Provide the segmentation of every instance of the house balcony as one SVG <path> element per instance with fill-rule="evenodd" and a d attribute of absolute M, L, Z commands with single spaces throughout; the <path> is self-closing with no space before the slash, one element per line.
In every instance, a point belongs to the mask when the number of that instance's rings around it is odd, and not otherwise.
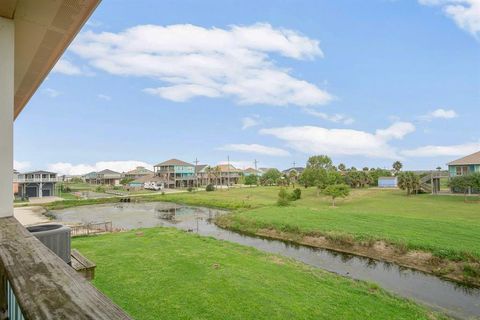
<path fill-rule="evenodd" d="M 63 179 L 58 177 L 51 177 L 41 178 L 43 177 L 25 178 L 18 177 L 13 179 L 13 182 L 18 183 L 40 183 L 55 182 L 59 182 L 63 181 Z"/>

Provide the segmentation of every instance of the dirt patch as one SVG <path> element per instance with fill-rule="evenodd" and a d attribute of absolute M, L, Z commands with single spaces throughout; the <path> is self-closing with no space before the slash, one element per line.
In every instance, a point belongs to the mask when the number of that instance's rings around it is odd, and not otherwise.
<path fill-rule="evenodd" d="M 285 260 L 280 257 L 272 255 L 273 256 L 269 256 L 269 260 L 274 263 L 278 265 L 283 265 L 285 264 Z"/>
<path fill-rule="evenodd" d="M 477 274 L 471 270 L 480 270 L 480 262 L 469 263 L 467 269 L 464 262 L 458 262 L 439 258 L 428 252 L 415 250 L 406 250 L 382 241 L 372 241 L 367 244 L 343 240 L 339 240 L 335 237 L 319 236 L 300 236 L 292 233 L 282 232 L 272 229 L 260 229 L 255 232 L 256 235 L 269 238 L 289 241 L 308 246 L 328 249 L 389 262 L 402 266 L 433 274 L 451 280 L 464 283 L 471 285 L 480 286 L 480 277 L 473 277 Z"/>

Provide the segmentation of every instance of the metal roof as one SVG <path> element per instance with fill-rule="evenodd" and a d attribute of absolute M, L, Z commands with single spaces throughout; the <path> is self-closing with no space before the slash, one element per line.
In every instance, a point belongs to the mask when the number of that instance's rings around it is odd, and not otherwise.
<path fill-rule="evenodd" d="M 150 170 L 140 166 L 139 167 L 135 167 L 137 168 L 130 171 L 126 172 L 126 174 L 131 175 L 142 175 L 153 174 L 153 171 Z"/>
<path fill-rule="evenodd" d="M 453 161 L 448 163 L 448 165 L 471 165 L 475 164 L 476 165 L 480 165 L 480 151 L 477 152 Z"/>
<path fill-rule="evenodd" d="M 183 161 L 181 160 L 175 159 L 171 159 L 164 162 L 160 163 L 156 165 L 155 166 L 155 167 L 164 166 L 191 166 L 193 167 L 194 165 Z"/>
<path fill-rule="evenodd" d="M 198 172 L 202 172 L 204 169 L 208 167 L 208 165 L 197 165 L 195 166 L 195 170 L 198 174 Z"/>
<path fill-rule="evenodd" d="M 105 169 L 105 170 L 100 171 L 96 174 L 104 174 L 102 175 L 108 174 L 112 174 L 121 175 L 121 173 L 113 171 L 109 169 Z"/>
<path fill-rule="evenodd" d="M 293 170 L 294 170 L 299 173 L 303 172 L 306 169 L 303 167 L 293 167 L 289 168 L 285 170 L 282 171 L 282 173 L 287 173 Z"/>

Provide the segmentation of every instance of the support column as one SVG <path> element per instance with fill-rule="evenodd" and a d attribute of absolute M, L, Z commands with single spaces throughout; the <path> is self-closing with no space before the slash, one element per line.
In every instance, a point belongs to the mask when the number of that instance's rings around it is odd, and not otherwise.
<path fill-rule="evenodd" d="M 14 107 L 14 24 L 13 20 L 2 18 L 0 16 L 0 218 L 13 215 L 13 123 L 14 119 L 13 115 Z"/>

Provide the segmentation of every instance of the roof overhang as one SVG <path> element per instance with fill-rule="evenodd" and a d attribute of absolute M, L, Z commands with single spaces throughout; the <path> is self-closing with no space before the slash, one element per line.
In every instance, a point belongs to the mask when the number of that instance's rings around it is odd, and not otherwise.
<path fill-rule="evenodd" d="M 14 20 L 15 30 L 14 103 L 14 117 L 17 117 L 40 85 L 97 6 L 101 0 L 1 0 L 0 5 L 0 17 Z"/>

